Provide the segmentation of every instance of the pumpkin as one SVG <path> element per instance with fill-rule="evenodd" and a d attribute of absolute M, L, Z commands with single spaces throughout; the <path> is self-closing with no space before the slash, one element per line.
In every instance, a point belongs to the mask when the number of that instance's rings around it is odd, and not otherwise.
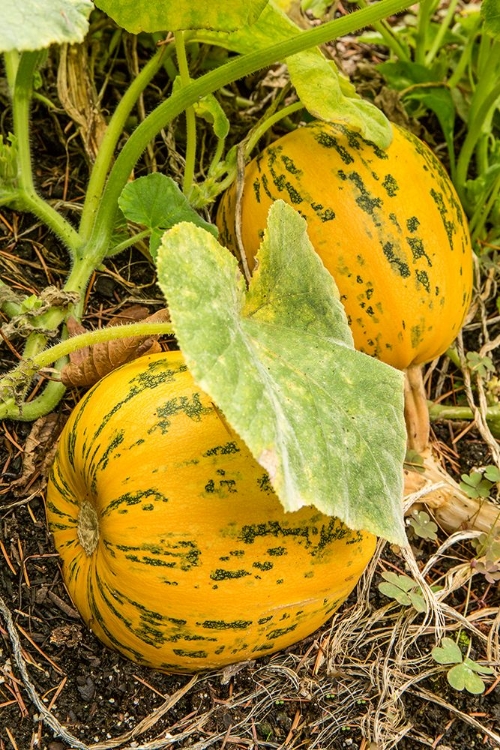
<path fill-rule="evenodd" d="M 49 479 L 46 506 L 48 525 L 61 558 L 64 579 L 72 600 L 90 628 L 105 643 L 135 661 L 166 671 L 198 671 L 269 654 L 300 640 L 322 625 L 349 595 L 374 552 L 376 539 L 371 533 L 350 530 L 338 520 L 309 507 L 287 514 L 271 487 L 268 476 L 205 393 L 197 387 L 179 351 L 142 357 L 110 373 L 92 388 L 77 405 L 63 431 Z"/>
<path fill-rule="evenodd" d="M 396 126 L 392 143 L 387 150 L 382 150 L 343 124 L 315 122 L 287 134 L 262 151 L 246 168 L 241 206 L 241 240 L 248 260 L 255 256 L 263 234 L 270 205 L 276 199 L 283 199 L 297 209 L 307 220 L 310 240 L 337 283 L 352 331 L 356 348 L 400 369 L 432 360 L 448 348 L 460 329 L 470 302 L 472 289 L 472 250 L 465 217 L 454 188 L 443 166 L 426 145 L 410 133 Z M 238 248 L 235 229 L 236 193 L 234 185 L 223 195 L 216 218 L 222 242 L 236 252 Z"/>

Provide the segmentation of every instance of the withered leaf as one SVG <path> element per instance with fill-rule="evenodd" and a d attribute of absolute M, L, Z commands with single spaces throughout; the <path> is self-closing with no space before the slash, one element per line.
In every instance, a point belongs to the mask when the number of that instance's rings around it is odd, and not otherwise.
<path fill-rule="evenodd" d="M 85 347 L 74 352 L 69 355 L 70 362 L 64 367 L 61 373 L 61 379 L 64 384 L 69 387 L 91 386 L 114 369 L 140 356 L 162 351 L 157 336 L 134 336 L 96 344 L 90 347 Z M 108 325 L 121 325 L 128 322 L 169 322 L 168 310 L 164 308 L 149 316 L 147 309 L 139 305 L 135 305 L 115 316 Z M 86 331 L 84 327 L 71 317 L 67 322 L 68 332 L 73 336 Z"/>
<path fill-rule="evenodd" d="M 32 492 L 36 490 L 43 489 L 46 483 L 46 475 L 54 457 L 58 437 L 63 425 L 63 420 L 60 414 L 54 413 L 41 417 L 34 422 L 24 448 L 21 476 L 11 483 L 11 488 L 16 496 L 22 496 L 28 491 Z"/>

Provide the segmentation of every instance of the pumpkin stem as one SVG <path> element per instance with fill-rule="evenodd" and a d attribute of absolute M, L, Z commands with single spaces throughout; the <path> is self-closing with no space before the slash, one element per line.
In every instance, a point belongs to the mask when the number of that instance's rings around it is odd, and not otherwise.
<path fill-rule="evenodd" d="M 89 501 L 84 501 L 80 508 L 77 521 L 77 533 L 78 539 L 87 556 L 91 556 L 95 550 L 97 546 L 99 538 L 99 525 L 97 512 L 93 506 Z"/>
<path fill-rule="evenodd" d="M 408 449 L 415 451 L 420 454 L 424 452 L 429 445 L 430 423 L 427 401 L 427 397 L 423 382 L 423 371 L 421 365 L 410 365 L 405 372 L 405 419 L 407 431 L 408 443 Z"/>

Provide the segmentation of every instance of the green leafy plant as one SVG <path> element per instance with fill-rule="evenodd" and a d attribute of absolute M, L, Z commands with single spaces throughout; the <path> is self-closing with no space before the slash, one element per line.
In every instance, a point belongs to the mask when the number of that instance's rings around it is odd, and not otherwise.
<path fill-rule="evenodd" d="M 426 539 L 434 541 L 437 539 L 437 532 L 438 528 L 427 512 L 423 511 L 413 510 L 408 520 L 408 525 L 413 535 L 422 539 Z"/>
<path fill-rule="evenodd" d="M 471 567 L 485 576 L 486 581 L 490 584 L 494 584 L 500 580 L 500 525 L 496 525 L 491 529 L 489 533 L 483 533 L 470 541 L 476 553 L 476 558 L 471 561 Z"/>
<path fill-rule="evenodd" d="M 289 59 L 298 93 L 303 90 L 306 102 L 294 104 L 295 109 L 307 106 L 329 119 L 341 114 L 352 120 L 363 133 L 383 146 L 391 136 L 388 123 L 377 109 L 357 97 L 351 87 L 344 92 L 336 69 L 324 59 L 316 45 L 405 7 L 404 0 L 386 0 L 375 7 L 302 33 L 273 3 L 260 0 L 227 7 L 217 3 L 210 7 L 213 18 L 190 2 L 166 7 L 152 19 L 147 2 L 130 5 L 97 4 L 112 13 L 117 22 L 135 33 L 171 30 L 175 35 L 175 45 L 162 45 L 131 83 L 110 118 L 93 165 L 77 228 L 38 193 L 34 183 L 30 141 L 30 107 L 35 79 L 44 50 L 51 44 L 81 42 L 88 28 L 87 18 L 94 6 L 87 0 L 51 0 L 41 18 L 37 8 L 20 10 L 13 3 L 5 15 L 0 44 L 3 53 L 12 104 L 13 134 L 2 145 L 0 164 L 3 176 L 0 190 L 1 204 L 32 213 L 48 226 L 68 251 L 71 268 L 63 291 L 80 297 L 70 310 L 54 305 L 40 316 L 38 331 L 26 339 L 25 356 L 31 358 L 42 351 L 48 339 L 41 331 L 56 332 L 69 313 L 78 319 L 83 315 L 83 303 L 89 279 L 102 261 L 150 235 L 153 255 L 162 231 L 180 220 L 193 220 L 194 211 L 188 212 L 190 196 L 204 196 L 204 202 L 213 200 L 237 175 L 235 152 L 231 151 L 221 160 L 227 128 L 212 94 L 233 81 L 274 62 Z M 151 139 L 184 111 L 187 119 L 186 167 L 182 192 L 171 182 L 168 187 L 169 202 L 155 203 L 160 175 L 153 174 L 131 186 L 126 182 Z M 65 392 L 63 386 L 53 379 L 39 396 L 26 403 L 24 398 L 30 382 L 21 387 L 17 374 L 0 380 L 0 416 L 31 420 L 51 410 Z M 133 132 L 117 155 L 117 147 L 135 104 L 154 77 L 168 62 L 176 74 L 171 95 L 158 105 Z M 194 184 L 197 115 L 206 118 L 209 112 L 219 144 L 205 183 Z M 187 66 L 187 52 L 190 44 L 216 44 L 239 54 L 192 81 Z M 146 227 L 140 232 L 132 230 L 127 238 L 115 231 L 120 222 L 119 203 L 129 217 Z M 0 290 L 3 311 L 12 318 L 24 312 L 2 283 Z M 312 91 L 309 81 L 313 72 L 322 88 L 338 92 L 326 103 L 318 90 Z M 276 121 L 276 111 L 258 128 L 257 138 Z M 61 9 L 67 7 L 68 27 L 62 32 L 59 22 Z M 18 31 L 19 13 L 23 14 L 22 32 Z M 64 364 L 56 361 L 56 371 Z M 17 388 L 12 392 L 12 376 Z M 172 63 L 176 56 L 178 71 Z"/>
<path fill-rule="evenodd" d="M 470 497 L 475 498 L 485 498 L 489 497 L 493 488 L 500 480 L 500 470 L 495 466 L 489 466 L 482 470 L 475 470 L 468 474 L 461 474 L 460 488 Z"/>
<path fill-rule="evenodd" d="M 438 664 L 447 665 L 454 665 L 447 672 L 447 679 L 450 685 L 455 689 L 459 691 L 465 690 L 472 694 L 482 694 L 486 687 L 481 675 L 489 675 L 493 674 L 493 670 L 489 667 L 479 664 L 468 657 L 464 657 L 460 648 L 453 639 L 446 637 L 441 640 L 441 645 L 433 648 L 431 653 L 433 658 Z"/>
<path fill-rule="evenodd" d="M 482 377 L 486 377 L 489 373 L 493 373 L 496 369 L 491 357 L 487 356 L 482 357 L 476 352 L 467 352 L 466 358 L 467 364 L 471 370 L 477 372 Z"/>
<path fill-rule="evenodd" d="M 427 606 L 424 597 L 418 584 L 411 578 L 403 574 L 398 574 L 391 572 L 385 572 L 381 574 L 385 581 L 378 585 L 379 591 L 386 596 L 397 601 L 400 604 L 404 606 L 411 606 L 418 612 L 422 613 L 427 610 Z M 431 587 L 433 591 L 439 590 L 439 587 Z"/>
<path fill-rule="evenodd" d="M 257 310 L 249 317 L 248 310 L 256 306 L 258 283 L 244 294 L 245 280 L 236 278 L 233 258 L 215 242 L 216 229 L 199 213 L 236 179 L 240 155 L 245 159 L 262 135 L 279 120 L 303 109 L 324 120 L 342 119 L 382 149 L 390 144 L 392 129 L 380 110 L 360 97 L 317 46 L 407 8 L 408 0 L 387 0 L 303 32 L 272 0 L 210 4 L 210 8 L 188 1 L 154 6 L 144 0 L 133 3 L 95 2 L 123 29 L 161 43 L 165 29 L 172 33 L 173 44 L 161 44 L 125 90 L 109 118 L 93 161 L 78 223 L 71 221 L 40 193 L 35 184 L 30 137 L 30 111 L 42 61 L 50 44 L 82 43 L 89 28 L 89 15 L 96 7 L 88 0 L 49 0 L 42 15 L 34 0 L 21 8 L 9 1 L 0 37 L 12 107 L 12 134 L 0 144 L 0 202 L 9 208 L 34 214 L 67 250 L 70 270 L 62 289 L 24 298 L 0 282 L 0 305 L 9 320 L 3 333 L 26 339 L 21 362 L 0 379 L 0 417 L 30 421 L 53 410 L 66 390 L 58 377 L 70 354 L 79 348 L 125 336 L 175 333 L 195 375 L 242 433 L 261 463 L 265 465 L 285 507 L 293 508 L 310 501 L 347 521 L 400 543 L 406 541 L 400 505 L 405 434 L 402 413 L 402 377 L 373 359 L 362 367 L 355 364 L 356 357 L 333 282 L 328 281 L 323 303 L 331 308 L 332 329 L 319 354 L 306 322 L 271 365 L 262 368 L 265 326 L 256 334 Z M 89 280 L 102 263 L 138 242 L 146 240 L 172 315 L 172 323 L 138 323 L 68 337 L 67 318 L 82 319 Z M 368 409 L 368 394 L 380 387 L 385 392 L 371 398 L 375 409 L 363 430 L 378 447 L 372 428 L 383 431 L 387 450 L 372 451 L 353 433 L 347 461 L 339 448 L 338 466 L 346 470 L 332 504 L 333 474 L 324 462 L 325 444 L 322 429 L 307 431 L 296 420 L 299 410 L 289 408 L 298 392 L 305 405 L 311 397 L 301 377 L 293 381 L 294 393 L 287 393 L 293 361 L 304 360 L 305 376 L 337 356 L 345 369 L 344 376 L 332 366 L 324 375 L 314 403 L 322 404 L 321 388 L 332 394 L 336 429 L 342 424 L 340 404 L 346 397 L 348 382 L 352 383 L 351 413 Z M 279 96 L 239 147 L 225 148 L 230 126 L 219 93 L 239 79 L 282 60 L 286 62 L 298 99 L 284 107 Z M 169 175 L 154 173 L 130 181 L 147 144 L 182 114 L 185 125 L 184 171 L 180 185 Z M 137 102 L 156 76 L 167 71 L 170 92 L 131 132 L 129 125 Z M 263 255 L 259 278 L 268 280 L 288 238 L 279 231 L 271 251 Z M 276 323 L 284 316 L 299 322 L 306 306 L 290 308 L 277 296 L 264 310 Z M 245 413 L 232 411 L 233 373 L 246 374 Z M 201 45 L 204 49 L 222 48 L 226 54 L 212 55 L 208 72 L 190 71 Z M 210 159 L 204 161 L 197 134 L 201 121 L 216 143 Z M 48 384 L 30 399 L 32 378 L 49 366 L 52 370 Z M 210 375 L 223 351 L 234 356 L 217 378 Z M 288 268 L 295 279 L 303 279 L 306 251 L 301 264 L 293 259 Z M 307 295 L 317 296 L 317 278 L 308 266 Z M 251 392 L 265 394 L 255 423 Z M 378 498 L 361 508 L 349 499 L 358 494 Z M 282 217 L 277 209 L 277 227 L 285 220 L 300 233 L 291 216 Z M 45 348 L 54 337 L 63 339 L 50 349 Z M 66 13 L 68 25 L 61 27 L 60 15 Z M 256 356 L 245 362 L 250 347 Z M 367 491 L 375 482 L 382 490 Z M 241 340 L 234 334 L 247 328 Z M 345 445 L 346 429 L 338 446 Z M 363 382 L 370 377 L 371 392 Z"/>

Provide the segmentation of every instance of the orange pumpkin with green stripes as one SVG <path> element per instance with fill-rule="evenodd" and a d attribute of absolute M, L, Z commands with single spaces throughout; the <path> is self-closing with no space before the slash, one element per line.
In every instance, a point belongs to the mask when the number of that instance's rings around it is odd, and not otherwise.
<path fill-rule="evenodd" d="M 472 250 L 465 217 L 454 188 L 443 166 L 427 146 L 409 132 L 395 126 L 393 142 L 387 150 L 380 149 L 344 125 L 315 122 L 287 134 L 265 149 L 246 169 L 241 207 L 241 237 L 250 268 L 262 237 L 271 203 L 282 198 L 307 218 L 310 241 L 336 280 L 348 317 L 356 348 L 400 369 L 430 361 L 448 348 L 460 329 L 470 302 L 472 289 Z M 235 226 L 236 194 L 234 185 L 222 198 L 217 217 L 222 242 L 237 253 Z"/>
<path fill-rule="evenodd" d="M 308 507 L 292 513 L 285 513 L 263 470 L 208 397 L 195 384 L 179 352 L 144 356 L 114 371 L 93 387 L 77 405 L 63 431 L 49 480 L 46 505 L 48 523 L 61 558 L 65 585 L 84 620 L 102 641 L 136 662 L 167 671 L 198 671 L 269 654 L 302 639 L 324 623 L 351 592 L 375 550 L 375 537 L 368 532 L 348 530 L 340 521 Z"/>

